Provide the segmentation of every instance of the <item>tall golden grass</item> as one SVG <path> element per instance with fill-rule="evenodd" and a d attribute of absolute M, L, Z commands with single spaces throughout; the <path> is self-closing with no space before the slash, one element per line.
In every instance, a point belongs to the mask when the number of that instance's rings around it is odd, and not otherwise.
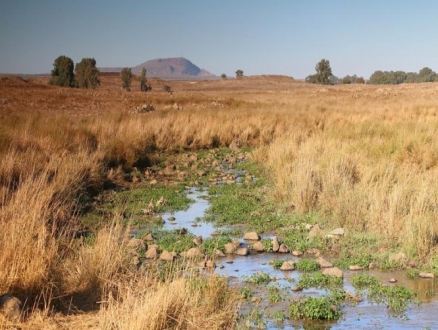
<path fill-rule="evenodd" d="M 164 284 L 148 282 L 139 280 L 131 269 L 125 249 L 126 236 L 116 221 L 99 232 L 95 244 L 79 242 L 73 238 L 80 225 L 77 216 L 83 198 L 101 190 L 106 182 L 113 180 L 116 167 L 129 172 L 133 167 L 143 167 L 154 163 L 154 153 L 227 146 L 237 137 L 244 146 L 255 147 L 254 159 L 264 167 L 274 187 L 272 195 L 281 204 L 294 207 L 297 213 L 319 212 L 328 228 L 341 226 L 351 231 L 364 231 L 380 235 L 387 245 L 398 245 L 411 255 L 425 260 L 436 252 L 438 184 L 437 180 L 438 142 L 436 136 L 438 106 L 434 99 L 438 89 L 436 84 L 376 88 L 371 86 L 320 87 L 297 83 L 263 83 L 230 81 L 234 88 L 224 87 L 227 82 L 208 83 L 200 97 L 189 85 L 183 96 L 171 100 L 186 105 L 183 111 L 162 109 L 148 114 L 135 114 L 121 110 L 128 102 L 118 94 L 97 112 L 72 112 L 14 110 L 10 107 L 2 112 L 0 124 L 0 256 L 1 292 L 11 292 L 26 300 L 26 306 L 44 307 L 46 312 L 56 309 L 64 312 L 98 310 L 91 318 L 100 328 L 142 329 L 145 322 L 150 328 L 202 329 L 204 325 L 197 314 L 202 313 L 213 329 L 227 328 L 234 320 L 231 306 L 236 301 L 219 279 L 211 278 L 205 287 L 187 296 L 191 280 L 176 278 Z M 134 103 L 145 102 L 163 104 L 164 93 L 130 93 Z M 52 87 L 44 92 L 57 102 L 64 100 L 63 89 Z M 34 313 L 29 320 L 37 328 L 39 321 L 51 324 L 47 316 Z M 227 294 L 223 301 L 201 304 L 217 295 L 218 288 Z M 225 104 L 223 108 L 211 106 L 213 99 Z M 88 93 L 82 102 L 94 102 Z M 102 97 L 112 97 L 103 87 Z M 82 91 L 73 91 L 78 98 Z M 97 307 L 96 301 L 106 302 Z"/>

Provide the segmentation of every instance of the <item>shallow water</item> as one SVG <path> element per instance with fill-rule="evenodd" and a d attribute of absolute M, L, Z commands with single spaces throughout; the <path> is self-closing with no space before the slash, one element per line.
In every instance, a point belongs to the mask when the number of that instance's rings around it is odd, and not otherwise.
<path fill-rule="evenodd" d="M 272 330 L 279 329 L 295 329 L 299 328 L 326 329 L 438 329 L 438 300 L 434 293 L 431 297 L 426 296 L 426 292 L 434 292 L 436 281 L 429 279 L 409 279 L 404 271 L 397 271 L 386 272 L 379 270 L 366 271 L 344 271 L 344 279 L 343 288 L 352 293 L 356 292 L 351 283 L 352 276 L 363 272 L 379 278 L 381 282 L 389 285 L 389 279 L 394 277 L 398 280 L 397 285 L 402 285 L 418 293 L 420 304 L 411 303 L 406 311 L 401 315 L 392 315 L 384 304 L 377 304 L 367 300 L 365 295 L 363 301 L 355 305 L 347 302 L 342 308 L 342 317 L 337 321 L 326 322 L 312 321 L 295 321 L 287 320 L 278 323 L 266 318 L 266 329 Z M 230 285 L 239 287 L 246 286 L 251 286 L 255 296 L 263 297 L 257 308 L 268 313 L 274 311 L 280 311 L 287 314 L 288 303 L 295 298 L 310 296 L 318 296 L 327 293 L 323 290 L 312 288 L 298 292 L 293 292 L 292 289 L 302 273 L 295 271 L 284 272 L 273 268 L 268 262 L 273 259 L 298 261 L 300 259 L 288 254 L 257 253 L 253 251 L 247 256 L 228 255 L 224 258 L 215 261 L 218 266 L 214 272 L 227 277 Z M 187 193 L 193 201 L 188 210 L 164 214 L 163 218 L 166 222 L 163 229 L 174 229 L 185 228 L 196 236 L 200 235 L 204 238 L 209 237 L 211 233 L 223 228 L 215 228 L 212 223 L 200 221 L 211 204 L 202 197 L 208 194 L 192 187 Z M 249 285 L 243 281 L 246 276 L 250 276 L 258 272 L 268 273 L 274 279 L 271 283 L 259 286 Z M 282 301 L 274 304 L 268 303 L 266 285 L 278 285 L 281 289 Z M 248 305 L 242 308 L 243 313 L 255 307 Z M 171 216 L 176 217 L 174 222 L 168 221 Z M 240 239 L 244 247 L 249 243 Z M 196 222 L 196 227 L 191 226 Z"/>

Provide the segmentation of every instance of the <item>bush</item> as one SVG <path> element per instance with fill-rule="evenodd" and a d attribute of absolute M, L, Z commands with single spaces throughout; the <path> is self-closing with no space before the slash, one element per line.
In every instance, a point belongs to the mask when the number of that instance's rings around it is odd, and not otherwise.
<path fill-rule="evenodd" d="M 130 89 L 132 78 L 132 73 L 131 69 L 126 67 L 122 69 L 121 74 L 122 86 L 126 91 L 130 91 Z"/>
<path fill-rule="evenodd" d="M 96 62 L 94 58 L 83 58 L 80 63 L 77 63 L 75 69 L 78 87 L 83 88 L 89 89 L 93 89 L 100 85 L 99 74 L 100 73 L 96 66 Z"/>
<path fill-rule="evenodd" d="M 54 67 L 51 73 L 52 78 L 51 78 L 49 83 L 52 85 L 56 85 L 66 87 L 74 87 L 74 64 L 71 58 L 64 56 L 59 56 L 54 62 L 53 67 Z"/>

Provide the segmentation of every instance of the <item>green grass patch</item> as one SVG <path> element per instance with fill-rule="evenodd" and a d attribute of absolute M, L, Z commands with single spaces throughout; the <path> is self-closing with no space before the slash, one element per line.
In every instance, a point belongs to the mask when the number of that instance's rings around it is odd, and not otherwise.
<path fill-rule="evenodd" d="M 295 269 L 304 272 L 312 272 L 316 271 L 320 269 L 320 267 L 316 260 L 310 259 L 300 259 L 295 265 Z"/>
<path fill-rule="evenodd" d="M 289 318 L 297 320 L 297 319 L 328 320 L 337 320 L 341 316 L 340 307 L 340 303 L 344 298 L 342 292 L 336 292 L 329 296 L 315 297 L 309 297 L 302 299 L 297 300 L 293 302 L 289 305 Z"/>
<path fill-rule="evenodd" d="M 343 285 L 343 279 L 339 277 L 326 275 L 319 271 L 312 274 L 305 274 L 300 277 L 298 281 L 299 286 L 303 288 L 308 288 L 312 287 L 317 288 L 335 288 Z"/>
<path fill-rule="evenodd" d="M 193 240 L 195 237 L 195 235 L 187 233 L 181 236 L 178 229 L 172 230 L 168 230 L 154 229 L 150 231 L 155 241 L 159 246 L 161 251 L 166 250 L 170 252 L 175 252 L 180 253 L 189 249 L 195 246 Z M 140 238 L 150 233 L 145 231 L 143 235 L 139 235 Z"/>
<path fill-rule="evenodd" d="M 355 289 L 360 293 L 366 291 L 369 299 L 371 299 L 377 303 L 385 303 L 394 313 L 400 313 L 404 311 L 413 297 L 413 292 L 405 287 L 396 285 L 389 285 L 391 286 L 384 285 L 376 278 L 367 274 L 357 275 L 352 278 L 352 283 Z"/>
<path fill-rule="evenodd" d="M 268 273 L 260 272 L 259 272 L 249 276 L 244 276 L 243 279 L 246 282 L 258 285 L 259 284 L 268 283 L 273 280 L 272 279 Z"/>
<path fill-rule="evenodd" d="M 231 243 L 232 241 L 231 237 L 225 236 L 216 236 L 214 237 L 210 237 L 206 238 L 200 246 L 200 250 L 206 254 L 207 255 L 212 255 L 214 251 L 214 249 L 218 249 L 222 251 L 223 252 L 225 252 L 225 244 Z"/>

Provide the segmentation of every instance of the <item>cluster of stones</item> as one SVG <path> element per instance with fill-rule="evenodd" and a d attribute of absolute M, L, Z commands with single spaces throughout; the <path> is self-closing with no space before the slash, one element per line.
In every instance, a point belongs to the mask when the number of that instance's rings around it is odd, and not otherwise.
<path fill-rule="evenodd" d="M 133 111 L 135 113 L 147 113 L 155 110 L 154 106 L 150 104 L 143 104 L 143 105 L 135 107 Z"/>

